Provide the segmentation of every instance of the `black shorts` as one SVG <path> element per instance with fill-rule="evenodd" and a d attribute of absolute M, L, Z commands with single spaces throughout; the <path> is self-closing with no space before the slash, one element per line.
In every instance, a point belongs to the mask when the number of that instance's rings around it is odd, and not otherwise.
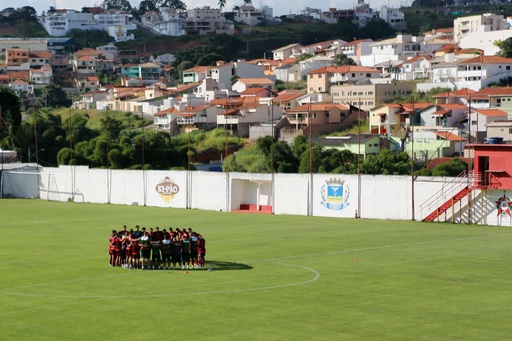
<path fill-rule="evenodd" d="M 171 255 L 169 254 L 162 254 L 162 261 L 167 262 L 169 262 L 171 258 Z"/>
<path fill-rule="evenodd" d="M 185 263 L 185 261 L 190 261 L 190 253 L 188 252 L 182 252 L 182 259 Z"/>
<path fill-rule="evenodd" d="M 191 250 L 190 255 L 191 259 L 197 259 L 198 257 L 198 250 Z"/>
<path fill-rule="evenodd" d="M 177 263 L 181 262 L 181 254 L 173 254 L 172 257 L 172 261 L 173 263 Z"/>
<path fill-rule="evenodd" d="M 152 255 L 152 260 L 155 261 L 160 261 L 161 259 L 161 254 L 160 250 L 156 251 L 153 250 Z"/>
<path fill-rule="evenodd" d="M 151 250 L 149 249 L 145 250 L 141 250 L 140 253 L 140 257 L 144 259 L 149 259 L 150 257 Z"/>

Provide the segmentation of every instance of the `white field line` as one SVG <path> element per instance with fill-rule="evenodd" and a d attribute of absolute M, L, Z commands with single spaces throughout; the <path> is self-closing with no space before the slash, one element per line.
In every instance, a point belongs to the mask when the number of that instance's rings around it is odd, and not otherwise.
<path fill-rule="evenodd" d="M 254 260 L 244 262 L 268 262 L 305 269 L 315 275 L 312 279 L 301 282 L 255 288 L 224 290 L 214 291 L 178 293 L 144 295 L 138 297 L 171 297 L 193 295 L 218 294 L 227 293 L 239 293 L 274 289 L 294 286 L 303 285 L 316 281 L 320 277 L 320 273 L 314 269 L 307 267 L 294 264 L 284 263 L 280 262 L 281 260 L 313 257 L 374 250 L 406 246 L 423 245 L 460 241 L 489 238 L 494 237 L 512 236 L 512 234 L 491 234 L 481 236 L 458 238 L 434 240 L 421 242 L 391 244 L 364 248 L 350 249 L 314 254 L 305 254 L 268 259 Z M 0 295 L 8 295 L 30 297 L 70 298 L 86 298 L 101 299 L 126 298 L 132 296 L 114 295 L 49 295 L 33 293 L 22 293 L 8 292 L 5 290 L 13 290 L 59 284 L 107 278 L 126 275 L 110 275 L 112 276 L 85 278 L 66 281 L 36 284 L 35 285 L 6 289 L 0 289 Z"/>

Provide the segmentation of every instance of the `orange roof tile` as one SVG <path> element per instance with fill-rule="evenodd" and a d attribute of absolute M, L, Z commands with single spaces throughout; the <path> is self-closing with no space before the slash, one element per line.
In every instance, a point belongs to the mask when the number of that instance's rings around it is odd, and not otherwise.
<path fill-rule="evenodd" d="M 294 112 L 315 111 L 328 111 L 332 109 L 333 108 L 337 108 L 341 110 L 349 110 L 349 106 L 343 104 L 335 103 L 334 104 L 328 103 L 313 103 L 311 104 L 307 103 L 309 104 L 304 104 L 290 109 L 289 108 L 287 112 Z"/>
<path fill-rule="evenodd" d="M 466 139 L 451 133 L 452 132 L 448 132 L 438 131 L 440 132 L 435 132 L 433 133 L 447 140 L 454 141 L 466 141 Z"/>
<path fill-rule="evenodd" d="M 498 109 L 476 109 L 478 110 L 473 110 L 473 111 L 488 117 L 493 117 L 499 116 L 508 117 L 508 113 L 502 110 Z"/>
<path fill-rule="evenodd" d="M 343 74 L 351 72 L 355 72 L 376 73 L 380 73 L 380 71 L 376 69 L 359 66 L 329 66 L 325 67 L 322 67 L 308 72 L 308 74 L 317 74 L 334 73 Z"/>
<path fill-rule="evenodd" d="M 463 89 L 457 90 L 453 92 L 450 91 L 448 92 L 439 93 L 439 94 L 433 96 L 434 98 L 451 97 L 463 97 L 467 98 L 471 95 L 477 92 L 475 91 L 470 89 L 464 88 Z"/>

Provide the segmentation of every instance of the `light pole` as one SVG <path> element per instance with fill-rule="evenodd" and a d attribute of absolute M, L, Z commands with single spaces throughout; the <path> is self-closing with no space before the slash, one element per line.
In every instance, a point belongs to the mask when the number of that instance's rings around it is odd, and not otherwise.
<path fill-rule="evenodd" d="M 411 141 L 411 204 L 412 218 L 411 220 L 415 221 L 415 200 L 414 195 L 415 197 L 414 186 L 414 118 L 415 114 L 414 103 L 414 97 L 412 97 L 412 109 L 410 122 L 411 126 L 411 131 L 410 135 Z"/>
<path fill-rule="evenodd" d="M 107 180 L 106 178 L 107 186 L 107 203 L 110 203 L 110 181 L 109 162 L 109 154 L 108 156 L 109 150 L 109 130 L 108 132 L 109 126 L 109 110 L 110 110 L 108 106 L 105 107 L 106 115 L 105 127 L 106 133 L 106 172 Z"/>
<path fill-rule="evenodd" d="M 73 156 L 73 133 L 72 114 L 72 110 L 70 106 L 69 111 L 69 126 L 70 146 L 70 162 L 69 162 L 71 169 L 71 199 L 74 203 L 74 175 Z"/>
<path fill-rule="evenodd" d="M 271 213 L 274 214 L 274 122 L 273 105 L 273 101 L 271 98 L 270 102 L 271 106 Z"/>
<path fill-rule="evenodd" d="M 146 202 L 147 190 L 146 186 L 145 169 L 145 145 L 144 124 L 144 115 L 142 111 L 141 114 L 141 129 L 142 133 L 141 142 L 142 166 L 143 186 L 143 196 L 144 206 L 146 206 Z"/>
<path fill-rule="evenodd" d="M 0 142 L 2 141 L 3 137 L 3 125 L 2 112 L 2 108 L 0 105 Z M 1 147 L 0 145 L 1 157 L 2 166 L 2 170 L 3 172 L 4 163 L 3 156 L 4 158 L 3 147 L 3 143 Z M 0 189 L 0 195 L 1 193 L 1 187 Z"/>
<path fill-rule="evenodd" d="M 307 125 L 309 129 L 309 150 L 310 154 L 309 167 L 310 174 L 309 187 L 309 215 L 313 216 L 313 192 L 312 194 L 313 188 L 313 167 L 312 146 L 312 122 L 311 103 L 311 99 L 310 97 L 309 107 L 308 105 Z"/>
<path fill-rule="evenodd" d="M 360 218 L 361 214 L 361 182 L 360 167 L 361 145 L 361 102 L 359 97 L 358 104 L 358 147 L 357 166 L 358 188 L 358 207 L 355 216 L 357 219 Z"/>
<path fill-rule="evenodd" d="M 31 158 L 34 156 L 36 156 L 36 164 L 37 162 L 37 156 L 38 152 L 45 151 L 44 147 L 43 149 L 41 149 L 37 150 L 33 153 L 30 152 L 30 146 L 28 149 L 28 162 L 31 163 Z"/>
<path fill-rule="evenodd" d="M 230 203 L 229 202 L 230 195 L 229 194 L 229 171 L 228 150 L 228 134 L 227 130 L 228 108 L 228 99 L 226 99 L 225 112 L 225 148 L 226 168 L 226 212 L 229 212 Z"/>
<path fill-rule="evenodd" d="M 191 208 L 191 200 L 190 196 L 191 192 L 191 175 L 190 171 L 191 157 L 191 137 L 190 137 L 192 125 L 191 122 L 192 117 L 191 114 L 191 108 L 190 102 L 187 108 L 188 113 L 187 122 L 187 137 L 188 141 L 187 158 L 187 200 L 186 208 L 188 209 Z"/>

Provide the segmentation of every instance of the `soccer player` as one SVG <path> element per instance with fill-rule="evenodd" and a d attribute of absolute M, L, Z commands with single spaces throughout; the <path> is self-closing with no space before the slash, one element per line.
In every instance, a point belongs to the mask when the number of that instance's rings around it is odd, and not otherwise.
<path fill-rule="evenodd" d="M 154 240 L 162 241 L 164 239 L 164 235 L 162 230 L 161 232 L 158 226 L 156 226 L 154 231 L 155 237 L 152 237 L 153 241 Z"/>
<path fill-rule="evenodd" d="M 182 240 L 183 236 L 183 231 L 180 230 L 180 228 L 176 228 L 176 233 L 178 237 L 179 240 Z"/>
<path fill-rule="evenodd" d="M 149 234 L 148 232 L 144 232 L 144 234 L 140 239 L 140 255 L 142 267 L 143 271 L 145 269 L 149 269 L 149 265 L 151 249 L 151 245 L 150 241 Z"/>
<path fill-rule="evenodd" d="M 110 266 L 114 266 L 115 262 L 115 250 L 114 239 L 116 235 L 116 231 L 114 230 L 112 230 L 111 234 L 109 237 L 109 264 Z"/>
<path fill-rule="evenodd" d="M 205 256 L 206 252 L 205 241 L 201 234 L 199 234 L 197 235 L 198 239 L 198 262 L 200 267 L 204 267 L 205 261 Z"/>
<path fill-rule="evenodd" d="M 139 225 L 136 225 L 135 227 L 135 231 L 133 232 L 133 236 L 135 239 L 139 239 L 142 235 L 142 232 L 138 229 L 140 229 Z"/>
<path fill-rule="evenodd" d="M 138 269 L 140 266 L 140 239 L 138 238 L 133 238 L 133 236 L 132 235 L 131 241 L 131 245 L 133 269 Z"/>
<path fill-rule="evenodd" d="M 178 268 L 182 267 L 182 247 L 181 242 L 176 235 L 175 237 L 172 241 L 171 252 L 171 256 L 173 265 L 173 269 L 175 269 L 178 264 Z"/>
<path fill-rule="evenodd" d="M 152 269 L 155 269 L 156 264 L 160 270 L 161 266 L 161 241 L 159 241 L 155 233 L 153 233 L 153 237 L 151 241 L 151 261 Z"/>
<path fill-rule="evenodd" d="M 166 269 L 170 269 L 171 267 L 171 251 L 172 243 L 171 245 L 170 235 L 166 234 L 162 243 L 161 247 L 162 257 L 162 262 L 165 270 Z"/>
<path fill-rule="evenodd" d="M 127 235 L 125 239 L 124 237 L 123 244 L 125 247 L 126 260 L 125 261 L 125 268 L 131 268 L 133 267 L 132 258 L 132 246 L 133 230 L 130 230 Z"/>
<path fill-rule="evenodd" d="M 182 245 L 182 269 L 185 269 L 183 268 L 189 269 L 190 263 L 190 239 L 187 232 L 183 234 Z"/>
<path fill-rule="evenodd" d="M 198 268 L 198 238 L 196 232 L 191 232 L 190 243 L 190 253 L 191 263 L 191 267 L 196 268 Z"/>
<path fill-rule="evenodd" d="M 120 267 L 121 265 L 121 256 L 122 242 L 122 238 L 120 233 L 118 233 L 114 236 L 113 240 L 114 248 L 115 248 L 114 253 L 114 266 L 116 266 Z"/>

